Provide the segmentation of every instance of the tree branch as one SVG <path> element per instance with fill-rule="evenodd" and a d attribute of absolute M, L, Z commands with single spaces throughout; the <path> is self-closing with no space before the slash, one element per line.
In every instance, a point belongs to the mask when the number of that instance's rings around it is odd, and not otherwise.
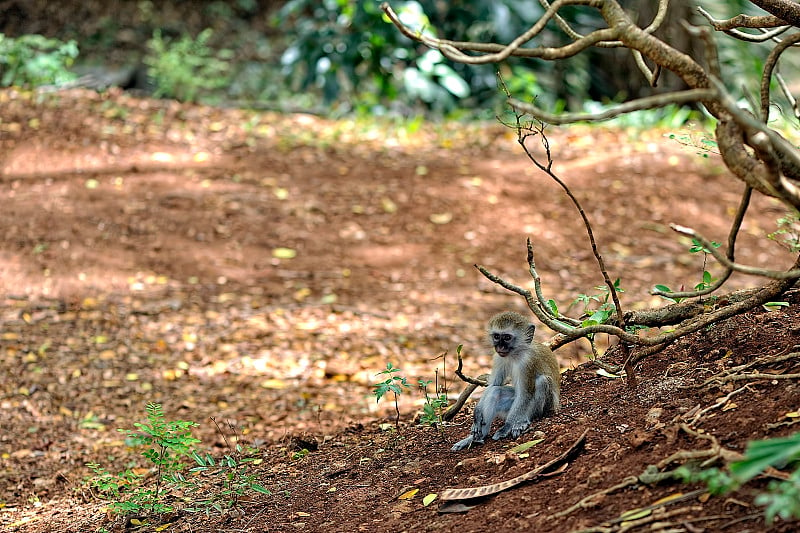
<path fill-rule="evenodd" d="M 761 106 L 761 120 L 765 123 L 769 123 L 770 91 L 770 84 L 773 72 L 782 53 L 786 50 L 800 41 L 800 32 L 788 36 L 781 41 L 770 53 L 765 62 L 760 86 Z"/>
<path fill-rule="evenodd" d="M 786 21 L 777 17 L 772 15 L 764 16 L 750 16 L 741 14 L 726 20 L 716 19 L 707 11 L 702 7 L 697 7 L 697 11 L 705 18 L 706 18 L 713 28 L 718 31 L 725 31 L 740 28 L 770 28 L 779 27 L 787 25 Z"/>
<path fill-rule="evenodd" d="M 715 93 L 710 89 L 693 89 L 672 93 L 666 93 L 643 98 L 623 103 L 598 113 L 566 113 L 556 114 L 550 113 L 529 103 L 509 97 L 508 103 L 517 110 L 528 114 L 543 122 L 554 125 L 562 125 L 580 122 L 605 121 L 618 116 L 636 111 L 659 108 L 674 104 L 678 105 L 697 102 L 713 98 Z"/>
<path fill-rule="evenodd" d="M 520 48 L 521 46 L 535 37 L 543 30 L 550 18 L 557 16 L 557 11 L 564 5 L 583 5 L 597 8 L 603 0 L 557 0 L 546 11 L 542 18 L 527 31 L 507 45 L 492 43 L 480 43 L 442 39 L 428 36 L 413 30 L 403 23 L 388 3 L 382 3 L 381 8 L 390 20 L 406 37 L 441 51 L 444 56 L 452 60 L 467 64 L 485 64 L 503 61 L 511 56 L 549 60 L 563 59 L 576 55 L 592 46 L 617 39 L 617 31 L 610 28 L 597 30 L 585 36 L 580 36 L 572 43 L 559 47 Z M 463 51 L 479 52 L 486 55 L 475 56 L 464 54 Z"/>
<path fill-rule="evenodd" d="M 776 17 L 791 25 L 800 27 L 800 5 L 792 0 L 749 0 L 754 4 Z"/>
<path fill-rule="evenodd" d="M 735 243 L 745 215 L 750 203 L 752 188 L 748 185 L 746 185 L 738 208 L 728 236 L 727 257 L 732 263 L 735 258 Z M 651 291 L 651 294 L 664 297 L 673 298 L 691 298 L 703 296 L 713 293 L 721 287 L 729 278 L 733 271 L 732 269 L 726 267 L 724 272 L 717 281 L 702 290 L 692 291 L 686 291 L 668 292 L 657 290 Z"/>
<path fill-rule="evenodd" d="M 800 278 L 800 269 L 784 271 L 772 270 L 749 266 L 733 262 L 712 245 L 708 239 L 693 229 L 671 223 L 670 227 L 675 231 L 682 234 L 697 239 L 708 250 L 711 255 L 725 267 L 737 272 L 780 280 Z"/>

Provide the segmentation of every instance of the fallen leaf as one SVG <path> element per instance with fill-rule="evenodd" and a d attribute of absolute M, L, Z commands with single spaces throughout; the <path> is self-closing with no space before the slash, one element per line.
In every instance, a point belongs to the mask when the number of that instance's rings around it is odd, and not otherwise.
<path fill-rule="evenodd" d="M 599 369 L 596 373 L 601 376 L 613 379 L 618 379 L 623 377 L 623 375 L 619 374 L 613 374 L 608 372 L 603 369 Z"/>
<path fill-rule="evenodd" d="M 636 520 L 648 516 L 652 513 L 652 509 L 643 509 L 637 508 L 635 509 L 629 510 L 622 513 L 619 518 L 624 522 L 629 521 Z"/>
<path fill-rule="evenodd" d="M 544 441 L 544 439 L 535 439 L 518 445 L 508 450 L 512 453 L 520 453 L 524 452 L 533 446 L 540 443 Z"/>
<path fill-rule="evenodd" d="M 381 199 L 382 208 L 387 214 L 392 214 L 396 212 L 398 208 L 395 202 L 388 198 L 389 197 L 385 197 Z"/>
<path fill-rule="evenodd" d="M 398 495 L 398 499 L 403 500 L 408 500 L 413 499 L 419 491 L 418 487 L 414 489 L 409 490 L 399 496 Z"/>
<path fill-rule="evenodd" d="M 285 381 L 278 379 L 267 379 L 261 383 L 261 387 L 268 389 L 278 390 L 287 388 L 287 385 Z"/>
<path fill-rule="evenodd" d="M 452 221 L 453 217 L 452 213 L 448 212 L 441 213 L 435 213 L 430 215 L 429 220 L 433 223 L 438 225 L 442 225 L 447 224 Z"/>
<path fill-rule="evenodd" d="M 436 499 L 438 495 L 436 493 L 432 493 L 425 496 L 422 501 L 423 505 L 427 507 L 429 505 Z"/>
<path fill-rule="evenodd" d="M 297 254 L 296 250 L 289 248 L 283 247 L 279 247 L 272 250 L 272 256 L 279 259 L 290 259 L 295 258 Z"/>

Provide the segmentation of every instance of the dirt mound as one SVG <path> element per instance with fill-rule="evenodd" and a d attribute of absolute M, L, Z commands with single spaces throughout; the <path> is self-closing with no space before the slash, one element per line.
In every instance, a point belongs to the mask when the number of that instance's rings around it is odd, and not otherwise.
<path fill-rule="evenodd" d="M 376 404 L 370 388 L 388 361 L 398 365 L 411 383 L 432 378 L 438 365 L 452 395 L 463 385 L 452 381 L 453 353 L 463 343 L 466 373 L 477 376 L 490 366 L 481 331 L 486 318 L 503 309 L 524 310 L 523 302 L 482 278 L 471 265 L 477 262 L 517 283 L 526 284 L 525 238 L 532 237 L 546 293 L 564 310 L 579 293 L 593 294 L 600 281 L 581 223 L 559 188 L 525 162 L 510 133 L 498 126 L 424 126 L 419 133 L 353 122 L 214 109 L 77 91 L 48 95 L 1 91 L 0 173 L 4 209 L 0 213 L 1 309 L 0 522 L 11 532 L 121 530 L 121 520 L 111 521 L 81 485 L 89 460 L 124 469 L 136 458 L 113 429 L 142 421 L 146 402 L 161 402 L 168 419 L 196 420 L 204 448 L 224 452 L 225 444 L 208 418 L 234 423 L 264 453 L 258 477 L 274 494 L 242 502 L 241 511 L 220 517 L 179 516 L 168 531 L 564 530 L 597 526 L 621 531 L 621 513 L 684 493 L 638 518 L 646 525 L 690 531 L 765 529 L 749 488 L 727 498 L 708 498 L 686 486 L 641 476 L 651 464 L 674 469 L 668 458 L 681 451 L 743 451 L 747 440 L 788 434 L 787 413 L 796 410 L 796 382 L 777 375 L 797 371 L 796 358 L 774 363 L 761 358 L 793 352 L 800 331 L 795 294 L 790 307 L 771 312 L 759 309 L 686 338 L 638 365 L 636 385 L 598 375 L 593 365 L 576 365 L 589 350 L 575 343 L 556 352 L 565 368 L 562 412 L 536 425 L 544 440 L 521 457 L 506 441 L 459 453 L 448 451 L 469 425 L 469 409 L 441 433 L 410 423 L 420 398 L 412 391 L 401 396 L 402 425 L 397 433 L 378 428 L 395 410 L 388 400 Z M 622 278 L 623 304 L 638 308 L 659 302 L 648 294 L 653 284 L 692 286 L 702 278 L 702 260 L 667 229 L 670 222 L 691 226 L 723 243 L 740 192 L 715 158 L 707 160 L 658 134 L 590 128 L 551 132 L 557 170 L 585 205 L 612 276 Z M 445 488 L 482 485 L 515 477 L 562 454 L 587 429 L 586 449 L 559 474 L 502 492 L 465 514 L 438 514 L 439 499 L 424 507 L 422 498 Z M 779 267 L 792 259 L 766 237 L 784 211 L 772 201 L 756 197 L 737 247 L 738 261 Z M 292 435 L 318 441 L 318 450 L 294 459 Z M 758 370 L 760 379 L 737 381 L 723 372 L 758 361 L 736 375 Z M 759 280 L 736 275 L 731 288 L 758 285 Z M 447 369 L 433 357 L 448 351 Z M 419 488 L 413 499 L 397 498 Z"/>

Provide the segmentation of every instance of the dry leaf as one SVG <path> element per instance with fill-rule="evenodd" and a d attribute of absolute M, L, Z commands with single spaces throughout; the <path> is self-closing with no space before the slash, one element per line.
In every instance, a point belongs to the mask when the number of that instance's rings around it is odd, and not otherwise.
<path fill-rule="evenodd" d="M 418 487 L 407 491 L 399 496 L 398 495 L 398 499 L 403 500 L 408 500 L 413 499 L 419 491 Z"/>

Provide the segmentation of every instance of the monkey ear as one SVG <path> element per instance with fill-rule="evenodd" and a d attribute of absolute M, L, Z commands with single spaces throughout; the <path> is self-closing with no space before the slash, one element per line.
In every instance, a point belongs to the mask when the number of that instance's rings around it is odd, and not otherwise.
<path fill-rule="evenodd" d="M 529 324 L 527 329 L 526 332 L 526 340 L 529 344 L 533 341 L 534 337 L 535 327 L 533 324 Z"/>

